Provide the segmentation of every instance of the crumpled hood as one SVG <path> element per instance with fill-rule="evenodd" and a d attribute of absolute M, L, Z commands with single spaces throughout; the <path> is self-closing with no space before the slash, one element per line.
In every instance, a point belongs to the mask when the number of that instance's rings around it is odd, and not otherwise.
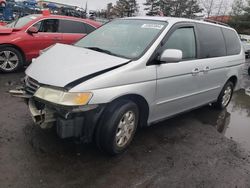
<path fill-rule="evenodd" d="M 60 87 L 64 87 L 69 84 L 77 80 L 104 70 L 121 65 L 128 62 L 130 60 L 123 58 L 121 58 L 114 56 L 79 47 L 61 44 L 57 44 L 46 52 L 36 59 L 26 70 L 26 75 L 34 79 L 40 83 L 52 86 Z"/>
<path fill-rule="evenodd" d="M 0 26 L 0 34 L 11 34 L 13 32 L 13 28 L 9 28 L 4 26 Z"/>

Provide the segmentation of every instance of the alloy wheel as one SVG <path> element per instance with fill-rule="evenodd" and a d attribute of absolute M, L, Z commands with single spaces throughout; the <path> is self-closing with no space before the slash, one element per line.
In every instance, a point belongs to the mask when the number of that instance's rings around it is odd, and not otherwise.
<path fill-rule="evenodd" d="M 10 51 L 1 51 L 0 54 L 0 68 L 5 71 L 11 71 L 15 69 L 18 65 L 19 61 L 18 57 L 14 52 Z"/>
<path fill-rule="evenodd" d="M 222 104 L 223 106 L 227 106 L 230 101 L 232 94 L 232 90 L 231 86 L 229 86 L 225 89 L 224 94 L 222 98 Z"/>
<path fill-rule="evenodd" d="M 131 139 L 135 129 L 136 121 L 136 117 L 134 112 L 130 111 L 129 111 L 124 114 L 119 123 L 116 133 L 116 145 L 121 148 L 125 146 L 130 140 Z"/>

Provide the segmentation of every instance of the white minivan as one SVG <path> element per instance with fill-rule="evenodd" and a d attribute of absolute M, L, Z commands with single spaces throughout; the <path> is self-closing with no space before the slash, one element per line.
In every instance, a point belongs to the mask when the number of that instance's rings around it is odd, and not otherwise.
<path fill-rule="evenodd" d="M 94 141 L 102 150 L 110 154 L 118 154 L 126 150 L 130 144 L 138 128 L 151 125 L 170 117 L 204 105 L 211 104 L 220 109 L 227 107 L 235 90 L 239 89 L 242 69 L 245 61 L 245 55 L 238 35 L 234 29 L 222 25 L 187 19 L 163 17 L 136 17 L 115 20 L 101 27 L 73 45 L 58 44 L 48 49 L 27 68 L 24 90 L 11 93 L 20 94 L 27 99 L 32 116 L 35 122 L 43 128 L 56 126 L 58 135 L 62 138 L 79 138 L 83 141 L 90 142 Z"/>

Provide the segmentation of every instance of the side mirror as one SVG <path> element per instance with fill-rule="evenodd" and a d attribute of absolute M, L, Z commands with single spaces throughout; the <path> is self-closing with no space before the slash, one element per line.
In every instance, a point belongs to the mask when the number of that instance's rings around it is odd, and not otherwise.
<path fill-rule="evenodd" d="M 33 26 L 29 28 L 27 32 L 30 34 L 38 33 L 38 29 L 35 27 Z"/>
<path fill-rule="evenodd" d="M 159 62 L 166 63 L 175 63 L 181 61 L 183 57 L 183 54 L 181 50 L 173 49 L 168 49 L 164 50 L 159 59 L 161 61 Z"/>

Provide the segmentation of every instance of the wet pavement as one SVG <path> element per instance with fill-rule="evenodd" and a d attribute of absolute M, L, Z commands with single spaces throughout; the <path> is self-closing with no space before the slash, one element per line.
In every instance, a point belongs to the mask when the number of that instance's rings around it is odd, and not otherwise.
<path fill-rule="evenodd" d="M 139 130 L 132 145 L 126 153 L 116 157 L 109 157 L 99 151 L 94 144 L 83 145 L 70 140 L 60 140 L 53 129 L 44 131 L 34 125 L 27 108 L 21 99 L 11 98 L 7 91 L 20 83 L 24 73 L 16 73 L 14 74 L 0 74 L 0 81 L 0 187 L 29 187 L 33 188 L 40 187 L 60 187 L 64 188 L 93 187 L 215 187 L 233 188 L 238 187 L 250 187 L 250 96 L 246 95 L 245 90 L 241 90 L 235 94 L 227 110 L 217 111 L 208 106 L 176 117 L 151 127 Z M 244 88 L 250 87 L 250 77 L 244 74 Z"/>

